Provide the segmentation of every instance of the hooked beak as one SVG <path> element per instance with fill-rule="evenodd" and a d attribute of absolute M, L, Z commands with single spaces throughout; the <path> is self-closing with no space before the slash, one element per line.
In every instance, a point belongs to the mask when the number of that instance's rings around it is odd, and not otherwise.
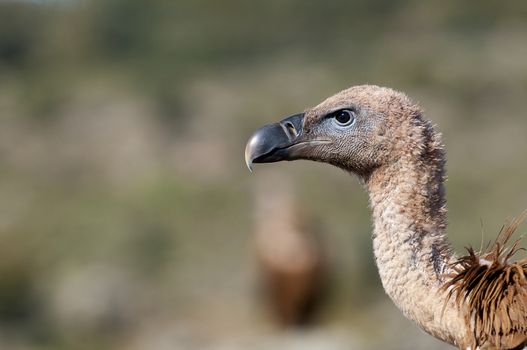
<path fill-rule="evenodd" d="M 252 171 L 252 163 L 266 163 L 298 159 L 295 155 L 293 146 L 299 144 L 298 141 L 302 134 L 304 119 L 304 113 L 291 116 L 276 123 L 266 125 L 256 130 L 250 138 L 246 146 L 245 153 L 245 161 L 250 171 Z"/>
<path fill-rule="evenodd" d="M 312 146 L 331 142 L 327 140 L 312 139 L 303 134 L 304 118 L 304 113 L 294 115 L 272 124 L 266 125 L 255 131 L 248 141 L 245 151 L 245 161 L 250 171 L 252 171 L 252 163 L 268 163 L 286 160 L 307 159 L 312 159 Z"/>

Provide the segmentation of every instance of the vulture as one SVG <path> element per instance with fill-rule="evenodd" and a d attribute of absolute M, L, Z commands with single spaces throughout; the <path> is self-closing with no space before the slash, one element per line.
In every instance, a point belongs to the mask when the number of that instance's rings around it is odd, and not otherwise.
<path fill-rule="evenodd" d="M 368 194 L 373 220 L 373 250 L 383 288 L 402 313 L 431 335 L 461 349 L 527 349 L 527 260 L 514 261 L 512 257 L 519 248 L 518 242 L 507 244 L 520 219 L 514 220 L 503 228 L 492 245 L 480 253 L 470 248 L 465 256 L 459 256 L 454 253 L 446 236 L 445 165 L 445 152 L 440 135 L 424 117 L 422 109 L 403 93 L 388 88 L 370 85 L 350 87 L 330 97 L 316 106 L 272 124 L 261 127 L 250 137 L 245 150 L 246 163 L 251 170 L 253 164 L 302 159 L 328 163 L 356 175 Z"/>
<path fill-rule="evenodd" d="M 256 186 L 255 194 L 254 251 L 257 258 L 261 296 L 265 298 L 265 305 L 271 309 L 271 313 L 280 326 L 287 328 L 297 327 L 309 325 L 321 301 L 326 280 L 325 276 L 327 271 L 325 254 L 317 231 L 309 218 L 300 211 L 299 204 L 295 199 L 292 183 L 286 176 L 276 174 L 262 179 L 261 186 Z"/>

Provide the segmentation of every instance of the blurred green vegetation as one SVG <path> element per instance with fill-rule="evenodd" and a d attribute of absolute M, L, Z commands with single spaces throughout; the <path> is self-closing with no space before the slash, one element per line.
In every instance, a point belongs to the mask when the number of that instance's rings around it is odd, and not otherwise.
<path fill-rule="evenodd" d="M 300 111 L 341 89 L 354 84 L 373 83 L 401 89 L 420 102 L 444 135 L 449 157 L 448 193 L 451 237 L 458 251 L 468 244 L 480 245 L 482 219 L 485 239 L 491 239 L 506 218 L 527 208 L 527 113 L 527 2 L 474 2 L 397 0 L 319 1 L 240 1 L 40 0 L 0 2 L 0 349 L 203 349 L 292 348 L 270 339 L 287 336 L 273 330 L 254 299 L 254 259 L 251 254 L 253 186 L 273 171 L 291 173 L 296 180 L 298 201 L 319 220 L 331 256 L 333 288 L 320 320 L 324 333 L 312 333 L 329 349 L 372 348 L 445 348 L 405 320 L 382 292 L 371 253 L 369 212 L 366 197 L 357 182 L 342 172 L 318 164 L 300 163 L 258 167 L 253 175 L 246 171 L 242 156 L 247 136 L 258 125 Z"/>

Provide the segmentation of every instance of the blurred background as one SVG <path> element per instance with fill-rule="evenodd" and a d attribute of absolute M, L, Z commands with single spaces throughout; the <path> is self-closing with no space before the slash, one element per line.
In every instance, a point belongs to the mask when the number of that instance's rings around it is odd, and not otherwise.
<path fill-rule="evenodd" d="M 449 233 L 457 251 L 493 238 L 505 220 L 527 209 L 527 2 L 382 0 L 326 1 L 274 0 L 251 2 L 236 0 L 142 0 L 0 0 L 0 349 L 323 349 L 445 349 L 450 348 L 422 332 L 396 309 L 382 290 L 371 252 L 370 217 L 366 195 L 354 177 L 328 166 L 305 162 L 257 166 L 253 175 L 245 167 L 243 155 L 246 140 L 257 126 L 298 112 L 351 85 L 373 83 L 405 91 L 424 106 L 427 115 L 443 133 L 448 153 Z M 288 278 L 276 278 L 261 249 L 262 231 L 292 230 L 290 242 L 306 249 L 296 270 L 311 276 L 302 293 L 317 301 L 308 325 L 302 326 L 276 313 L 276 305 L 294 300 L 272 290 L 287 290 Z M 281 228 L 263 228 L 261 218 L 274 193 L 288 193 L 276 200 L 287 208 Z"/>

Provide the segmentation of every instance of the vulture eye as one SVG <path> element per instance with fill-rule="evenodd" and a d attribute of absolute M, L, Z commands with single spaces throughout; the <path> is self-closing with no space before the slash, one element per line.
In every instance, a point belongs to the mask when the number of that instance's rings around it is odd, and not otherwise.
<path fill-rule="evenodd" d="M 353 124 L 355 120 L 355 113 L 353 110 L 347 109 L 343 109 L 335 112 L 332 115 L 338 125 L 343 126 L 348 126 Z"/>

